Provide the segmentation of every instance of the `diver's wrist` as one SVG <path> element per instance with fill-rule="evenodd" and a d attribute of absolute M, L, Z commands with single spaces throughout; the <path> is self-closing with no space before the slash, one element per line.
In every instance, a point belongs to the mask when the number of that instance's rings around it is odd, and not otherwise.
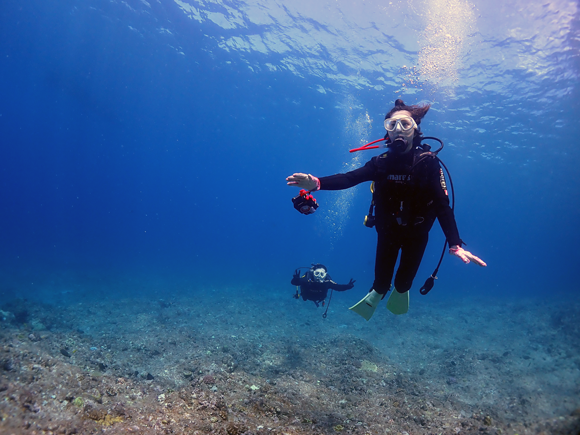
<path fill-rule="evenodd" d="M 320 190 L 320 181 L 317 177 L 310 175 L 312 181 L 315 182 L 316 185 L 315 188 L 311 189 L 312 192 Z"/>

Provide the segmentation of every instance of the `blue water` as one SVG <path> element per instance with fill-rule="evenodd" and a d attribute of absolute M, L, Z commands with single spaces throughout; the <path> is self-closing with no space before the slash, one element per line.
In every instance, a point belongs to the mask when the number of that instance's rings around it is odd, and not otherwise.
<path fill-rule="evenodd" d="M 289 201 L 298 191 L 285 185 L 285 177 L 297 171 L 327 176 L 363 164 L 379 151 L 350 154 L 347 150 L 383 136 L 382 119 L 396 98 L 434 104 L 422 124 L 423 133 L 441 138 L 447 144 L 440 156 L 450 169 L 456 192 L 456 218 L 466 247 L 489 264 L 485 270 L 447 256 L 432 294 L 417 301 L 462 297 L 577 297 L 580 233 L 579 132 L 579 43 L 580 17 L 577 3 L 564 1 L 529 6 L 523 1 L 489 7 L 489 2 L 411 2 L 387 6 L 346 2 L 293 2 L 285 6 L 272 0 L 203 2 L 65 0 L 57 2 L 4 0 L 0 8 L 0 261 L 0 290 L 3 298 L 21 297 L 58 300 L 67 292 L 105 296 L 189 294 L 238 284 L 251 298 L 269 292 L 294 292 L 289 282 L 295 268 L 319 261 L 327 265 L 335 281 L 357 280 L 356 290 L 343 297 L 357 301 L 372 285 L 376 233 L 361 224 L 371 198 L 367 185 L 358 186 L 349 196 L 336 192 L 317 192 L 320 209 L 314 216 L 301 216 Z M 437 224 L 412 292 L 416 292 L 435 267 L 444 240 Z M 462 12 L 456 28 L 448 23 L 458 18 L 445 6 Z M 437 3 L 442 3 L 444 16 L 436 15 Z"/>

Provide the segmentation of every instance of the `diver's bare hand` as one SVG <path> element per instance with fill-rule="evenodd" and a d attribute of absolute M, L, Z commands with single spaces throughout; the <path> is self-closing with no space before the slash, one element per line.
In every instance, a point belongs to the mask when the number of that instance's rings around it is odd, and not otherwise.
<path fill-rule="evenodd" d="M 488 265 L 478 257 L 465 250 L 458 245 L 450 246 L 449 253 L 458 257 L 466 264 L 470 263 L 471 260 L 476 264 L 482 267 L 486 267 Z"/>
<path fill-rule="evenodd" d="M 298 173 L 294 173 L 293 175 L 286 178 L 287 184 L 291 186 L 294 186 L 311 191 L 316 191 L 320 189 L 320 182 L 318 178 L 313 176 L 310 174 Z"/>

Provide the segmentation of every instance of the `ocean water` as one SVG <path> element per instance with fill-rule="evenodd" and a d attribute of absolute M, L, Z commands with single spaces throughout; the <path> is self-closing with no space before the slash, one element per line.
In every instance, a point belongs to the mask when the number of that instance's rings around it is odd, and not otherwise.
<path fill-rule="evenodd" d="M 37 304 L 58 310 L 108 301 L 132 317 L 133 303 L 157 307 L 160 299 L 177 305 L 181 299 L 203 303 L 203 310 L 217 315 L 231 299 L 251 311 L 261 305 L 288 320 L 288 328 L 300 328 L 293 317 L 321 322 L 322 308 L 292 299 L 291 278 L 295 268 L 321 262 L 339 284 L 356 278 L 355 289 L 333 295 L 328 329 L 317 325 L 317 335 L 357 333 L 390 357 L 414 362 L 413 351 L 385 338 L 392 326 L 410 342 L 424 340 L 425 322 L 452 318 L 455 304 L 479 322 L 470 335 L 481 341 L 481 353 L 498 341 L 496 312 L 532 330 L 573 325 L 574 313 L 550 315 L 549 310 L 579 302 L 580 188 L 578 137 L 580 133 L 580 8 L 576 0 L 559 0 L 550 2 L 461 0 L 359 1 L 94 0 L 30 1 L 2 0 L 0 14 L 0 310 L 25 310 L 22 304 Z M 489 264 L 483 269 L 446 255 L 434 289 L 425 297 L 417 291 L 436 266 L 445 239 L 437 223 L 431 232 L 431 240 L 410 295 L 413 321 L 394 327 L 384 310 L 366 326 L 346 309 L 365 295 L 373 283 L 376 232 L 361 225 L 371 200 L 368 182 L 343 192 L 316 192 L 320 207 L 314 215 L 304 217 L 293 209 L 291 199 L 299 190 L 286 185 L 285 178 L 297 171 L 323 176 L 358 168 L 381 150 L 348 153 L 351 149 L 384 136 L 383 118 L 398 97 L 408 104 L 431 102 L 432 107 L 420 126 L 425 135 L 438 137 L 446 144 L 439 156 L 450 170 L 455 191 L 455 214 L 466 248 Z M 571 412 L 578 404 L 580 357 L 577 346 L 566 354 L 576 364 L 567 375 L 577 390 L 561 391 L 556 409 Z M 444 344 L 457 339 L 447 326 L 434 336 Z M 248 322 L 242 313 L 228 311 L 232 327 Z M 3 327 L 25 329 L 35 315 Z M 60 332 L 89 326 L 54 322 Z M 268 334 L 267 322 L 259 327 L 275 342 L 284 325 Z M 577 329 L 566 331 L 568 343 L 580 343 Z"/>
<path fill-rule="evenodd" d="M 480 295 L 575 295 L 579 212 L 578 163 L 578 9 L 575 2 L 501 5 L 501 14 L 484 4 L 450 1 L 385 5 L 293 2 L 288 7 L 276 2 L 30 2 L 4 2 L 2 8 L 1 107 L 2 161 L 2 244 L 3 280 L 28 295 L 49 293 L 93 277 L 193 285 L 286 282 L 294 267 L 322 261 L 331 268 L 356 277 L 364 290 L 372 284 L 375 234 L 361 225 L 369 200 L 368 186 L 359 186 L 350 193 L 319 193 L 319 213 L 306 217 L 295 212 L 289 199 L 298 192 L 285 185 L 285 176 L 301 171 L 323 176 L 358 167 L 380 151 L 349 154 L 347 150 L 383 136 L 382 118 L 398 96 L 410 103 L 430 102 L 434 105 L 423 123 L 423 133 L 441 138 L 447 146 L 440 156 L 450 169 L 456 191 L 456 214 L 461 235 L 472 251 L 490 263 L 487 269 L 468 268 L 451 258 L 444 261 L 440 294 L 463 286 Z M 425 263 L 429 275 L 442 244 L 436 226 Z"/>

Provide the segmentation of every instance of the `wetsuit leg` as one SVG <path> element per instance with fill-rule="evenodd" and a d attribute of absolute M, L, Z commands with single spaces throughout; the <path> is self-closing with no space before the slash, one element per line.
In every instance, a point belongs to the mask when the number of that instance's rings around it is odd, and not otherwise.
<path fill-rule="evenodd" d="M 373 284 L 373 289 L 378 293 L 383 295 L 387 293 L 390 288 L 399 250 L 401 247 L 400 237 L 393 231 L 377 231 L 378 236 L 375 266 L 375 280 Z"/>
<path fill-rule="evenodd" d="M 402 244 L 401 251 L 401 260 L 395 278 L 395 288 L 400 293 L 406 293 L 411 287 L 418 270 L 428 242 L 428 233 L 422 233 L 424 234 L 415 235 L 405 238 Z"/>

